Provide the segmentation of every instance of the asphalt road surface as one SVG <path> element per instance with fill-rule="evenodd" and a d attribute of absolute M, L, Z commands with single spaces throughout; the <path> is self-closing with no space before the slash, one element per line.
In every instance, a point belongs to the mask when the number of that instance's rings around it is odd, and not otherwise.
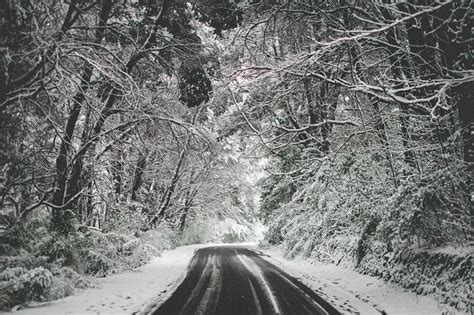
<path fill-rule="evenodd" d="M 221 246 L 199 249 L 192 260 L 186 277 L 169 299 L 162 304 L 153 314 L 167 315 L 178 314 L 246 314 L 339 314 L 338 311 L 309 288 L 277 267 L 266 261 L 253 251 L 242 247 Z"/>

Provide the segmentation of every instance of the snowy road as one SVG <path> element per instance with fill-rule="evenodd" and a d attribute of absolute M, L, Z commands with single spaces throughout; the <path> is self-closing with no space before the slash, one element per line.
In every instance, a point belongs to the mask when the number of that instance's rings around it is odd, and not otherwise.
<path fill-rule="evenodd" d="M 337 310 L 306 286 L 259 256 L 257 253 L 243 247 L 229 247 L 211 247 L 199 249 L 193 258 L 186 277 L 169 299 L 162 304 L 153 314 L 339 314 Z"/>

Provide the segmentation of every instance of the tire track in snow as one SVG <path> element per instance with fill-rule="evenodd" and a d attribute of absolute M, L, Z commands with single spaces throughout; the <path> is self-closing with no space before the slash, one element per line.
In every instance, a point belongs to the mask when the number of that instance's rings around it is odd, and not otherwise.
<path fill-rule="evenodd" d="M 272 306 L 273 306 L 274 314 L 282 314 L 278 303 L 275 298 L 275 297 L 262 272 L 258 266 L 251 260 L 247 256 L 243 256 L 239 254 L 236 250 L 234 250 L 235 254 L 242 263 L 249 271 L 251 273 L 259 280 L 259 282 L 265 290 L 267 296 L 271 302 Z"/>
<path fill-rule="evenodd" d="M 160 305 L 152 314 L 224 314 L 228 315 L 239 314 L 308 314 L 333 315 L 340 313 L 320 296 L 309 288 L 280 269 L 260 257 L 257 253 L 243 247 L 225 246 L 216 246 L 198 250 L 186 277 L 170 298 Z"/>

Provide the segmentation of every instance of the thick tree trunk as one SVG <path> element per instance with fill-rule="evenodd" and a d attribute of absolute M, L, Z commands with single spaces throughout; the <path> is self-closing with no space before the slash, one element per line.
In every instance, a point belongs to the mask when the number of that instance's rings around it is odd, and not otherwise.
<path fill-rule="evenodd" d="M 135 171 L 133 182 L 131 190 L 131 200 L 133 201 L 137 201 L 137 193 L 142 183 L 142 178 L 146 164 L 146 160 L 147 158 L 148 152 L 143 153 L 139 151 L 139 155 L 136 166 Z"/>
<path fill-rule="evenodd" d="M 76 125 L 85 96 L 85 92 L 87 91 L 92 74 L 93 67 L 89 64 L 86 64 L 84 70 L 81 80 L 80 92 L 77 93 L 73 99 L 73 106 L 69 114 L 64 134 L 61 143 L 58 156 L 56 160 L 56 189 L 53 195 L 53 199 L 52 201 L 54 205 L 59 206 L 63 205 L 65 197 L 66 182 L 68 174 L 68 167 L 67 163 L 68 156 L 68 152 L 72 144 L 71 143 Z"/>
<path fill-rule="evenodd" d="M 123 186 L 122 188 L 123 182 L 123 180 L 122 180 L 124 164 L 122 158 L 122 153 L 118 150 L 114 150 L 113 152 L 114 158 L 111 162 L 110 168 L 111 170 L 112 177 L 114 188 L 115 193 L 117 201 L 120 200 L 120 195 L 121 197 Z"/>
<path fill-rule="evenodd" d="M 68 163 L 68 152 L 72 145 L 72 141 L 76 125 L 89 85 L 92 75 L 93 67 L 89 62 L 85 62 L 84 68 L 78 93 L 73 98 L 72 103 L 72 107 L 67 120 L 66 126 L 56 161 L 56 185 L 51 202 L 55 206 L 52 211 L 52 227 L 56 230 L 67 235 L 72 228 L 70 220 L 72 214 L 64 211 L 69 207 L 69 200 L 65 199 L 68 174 L 69 174 Z M 95 43 L 100 45 L 105 33 L 105 29 L 112 7 L 112 0 L 103 0 L 99 18 L 98 27 L 95 34 Z M 82 161 L 80 161 L 78 167 L 82 167 Z M 76 174 L 75 178 L 80 177 Z"/>

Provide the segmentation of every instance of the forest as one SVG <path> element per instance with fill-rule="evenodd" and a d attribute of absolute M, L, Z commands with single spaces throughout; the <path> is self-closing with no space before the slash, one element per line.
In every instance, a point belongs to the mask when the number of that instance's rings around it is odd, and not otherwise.
<path fill-rule="evenodd" d="M 266 226 L 264 244 L 282 246 L 290 257 L 302 255 L 338 263 L 349 261 L 363 272 L 376 273 L 386 257 L 402 252 L 446 247 L 465 248 L 473 245 L 472 226 L 474 143 L 474 84 L 472 26 L 473 2 L 466 0 L 71 0 L 0 0 L 0 310 L 31 302 L 59 299 L 89 285 L 88 276 L 101 277 L 134 269 L 166 250 L 180 245 L 210 242 L 236 242 L 257 238 L 257 226 Z M 461 310 L 469 309 L 469 289 L 457 288 L 460 293 L 451 303 Z M 462 281 L 472 268 L 472 257 L 456 265 L 463 270 L 450 282 Z"/>

